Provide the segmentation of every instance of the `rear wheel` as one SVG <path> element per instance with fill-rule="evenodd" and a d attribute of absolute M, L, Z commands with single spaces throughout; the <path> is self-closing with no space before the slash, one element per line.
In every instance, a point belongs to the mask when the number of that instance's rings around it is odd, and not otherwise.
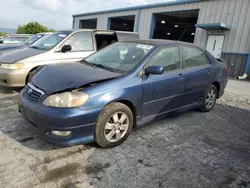
<path fill-rule="evenodd" d="M 121 103 L 120 103 L 114 102 L 116 103 L 111 103 L 110 105 L 106 106 L 99 116 L 96 123 L 94 132 L 94 136 L 96 143 L 102 147 L 114 147 L 119 145 L 125 141 L 129 135 L 132 130 L 133 124 L 133 115 L 129 107 Z"/>
<path fill-rule="evenodd" d="M 200 110 L 204 112 L 208 112 L 212 110 L 216 102 L 217 96 L 217 89 L 214 85 L 210 85 L 205 93 L 202 106 L 201 105 Z"/>

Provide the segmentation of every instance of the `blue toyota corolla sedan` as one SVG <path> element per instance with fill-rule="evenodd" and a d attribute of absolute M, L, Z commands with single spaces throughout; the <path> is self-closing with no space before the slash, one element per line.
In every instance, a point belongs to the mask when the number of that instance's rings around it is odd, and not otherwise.
<path fill-rule="evenodd" d="M 216 59 L 207 52 L 192 44 L 174 41 L 156 40 L 138 40 L 115 43 L 76 63 L 43 66 L 38 68 L 31 80 L 20 93 L 20 100 L 19 111 L 32 129 L 48 142 L 65 145 L 95 142 L 102 147 L 111 147 L 119 145 L 126 140 L 133 128 L 153 120 L 164 117 L 168 112 L 197 108 L 204 112 L 212 110 L 217 99 L 222 95 L 227 84 L 228 69 L 223 60 Z"/>

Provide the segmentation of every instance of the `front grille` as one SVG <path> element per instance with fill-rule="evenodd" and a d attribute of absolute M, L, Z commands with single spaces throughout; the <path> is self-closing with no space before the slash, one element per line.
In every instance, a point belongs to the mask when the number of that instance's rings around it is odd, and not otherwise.
<path fill-rule="evenodd" d="M 28 99 L 34 102 L 36 102 L 44 93 L 43 91 L 39 89 L 32 85 L 33 84 L 28 83 L 25 88 L 25 92 Z"/>

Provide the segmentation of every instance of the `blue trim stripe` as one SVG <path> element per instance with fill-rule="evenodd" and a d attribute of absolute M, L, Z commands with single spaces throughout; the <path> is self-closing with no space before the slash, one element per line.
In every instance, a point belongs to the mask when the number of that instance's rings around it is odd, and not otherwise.
<path fill-rule="evenodd" d="M 78 27 L 80 30 L 81 28 L 81 20 L 79 20 Z"/>
<path fill-rule="evenodd" d="M 165 6 L 173 5 L 184 4 L 188 3 L 199 2 L 204 1 L 202 0 L 176 0 L 178 1 L 173 1 L 160 3 L 152 4 L 137 6 L 123 8 L 115 9 L 106 10 L 93 12 L 78 14 L 72 15 L 72 17 L 84 16 L 91 15 L 107 13 L 117 12 L 126 11 L 134 10 L 139 9 L 151 8 Z"/>
<path fill-rule="evenodd" d="M 232 55 L 245 55 L 245 56 L 250 54 L 248 53 L 242 53 L 228 52 L 222 52 L 223 54 Z"/>
<path fill-rule="evenodd" d="M 116 16 L 111 16 L 108 18 L 116 18 L 125 17 L 132 16 L 136 17 L 136 15 L 134 14 L 129 14 L 131 15 L 125 14 L 127 15 L 124 15 L 120 16 L 122 15 Z"/>
<path fill-rule="evenodd" d="M 244 73 L 247 74 L 248 74 L 250 66 L 250 52 L 248 55 L 248 59 L 246 65 Z"/>
<path fill-rule="evenodd" d="M 150 28 L 149 39 L 152 39 L 153 37 L 154 30 L 155 26 L 154 28 L 155 20 L 155 16 L 156 15 L 152 14 L 151 19 L 151 24 Z"/>
<path fill-rule="evenodd" d="M 141 9 L 139 8 L 137 12 L 136 26 L 136 31 L 137 33 L 139 29 L 140 15 Z"/>
<path fill-rule="evenodd" d="M 195 26 L 200 28 L 208 30 L 211 29 L 219 29 L 224 30 L 228 30 L 232 29 L 228 26 L 222 23 L 207 23 L 203 24 L 196 24 Z"/>
<path fill-rule="evenodd" d="M 110 27 L 111 21 L 110 17 L 108 17 L 107 28 L 107 30 L 110 30 Z"/>

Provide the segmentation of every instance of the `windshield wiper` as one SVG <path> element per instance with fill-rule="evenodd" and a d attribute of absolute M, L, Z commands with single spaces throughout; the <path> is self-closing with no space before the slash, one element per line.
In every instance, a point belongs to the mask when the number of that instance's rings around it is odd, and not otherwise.
<path fill-rule="evenodd" d="M 30 48 L 38 49 L 38 47 L 36 46 L 30 46 Z"/>
<path fill-rule="evenodd" d="M 40 49 L 36 46 L 30 46 L 30 48 L 36 49 Z"/>
<path fill-rule="evenodd" d="M 110 67 L 106 66 L 102 64 L 94 64 L 95 66 L 108 70 L 112 72 L 117 72 L 116 69 L 114 69 Z"/>
<path fill-rule="evenodd" d="M 91 63 L 84 59 L 83 59 L 78 62 L 84 63 L 92 67 L 95 67 L 95 65 Z"/>

